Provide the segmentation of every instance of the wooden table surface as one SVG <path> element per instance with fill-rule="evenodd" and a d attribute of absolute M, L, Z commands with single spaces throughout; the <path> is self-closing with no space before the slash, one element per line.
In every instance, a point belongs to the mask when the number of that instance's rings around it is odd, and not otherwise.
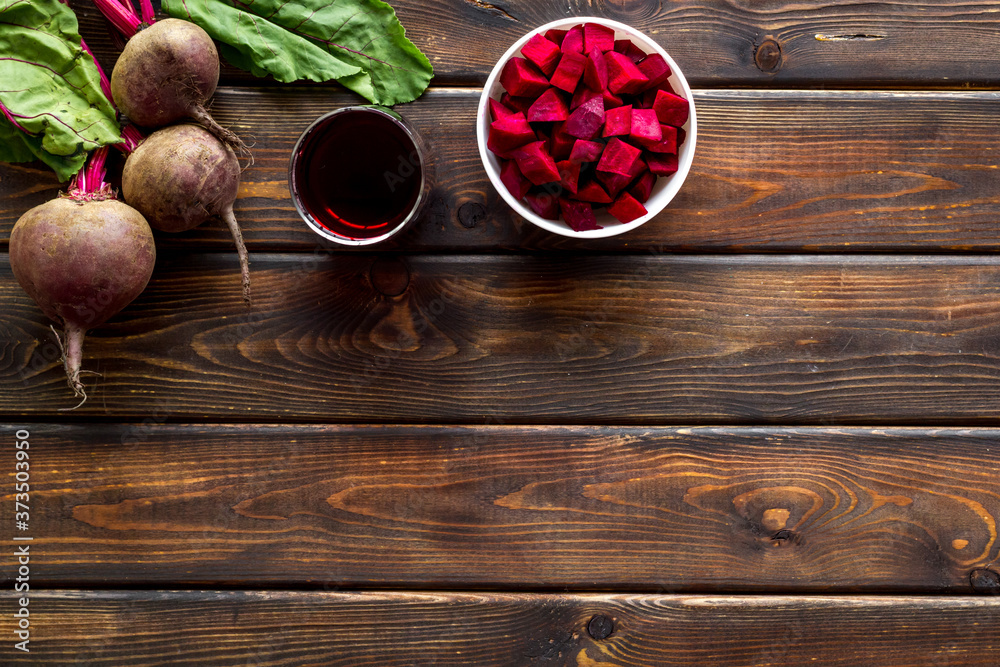
<path fill-rule="evenodd" d="M 394 0 L 400 20 L 437 69 L 431 90 L 401 111 L 429 138 L 437 153 L 437 183 L 429 211 L 397 241 L 360 252 L 325 245 L 297 218 L 285 180 L 292 144 L 311 119 L 359 99 L 334 85 L 276 85 L 227 68 L 212 109 L 218 119 L 255 143 L 236 207 L 250 252 L 255 305 L 243 307 L 231 239 L 220 222 L 180 235 L 157 234 L 159 258 L 144 295 L 88 338 L 84 358 L 90 401 L 74 412 L 49 323 L 12 277 L 6 252 L 10 229 L 23 211 L 54 196 L 61 185 L 41 164 L 0 165 L 0 406 L 3 457 L 0 660 L 3 664 L 384 665 L 990 665 L 1000 660 L 1000 320 L 1000 73 L 1000 6 L 993 2 L 880 3 L 651 1 Z M 572 14 L 624 20 L 654 37 L 684 68 L 694 89 L 700 130 L 693 169 L 678 198 L 659 216 L 631 234 L 579 243 L 538 230 L 513 214 L 488 182 L 475 146 L 474 115 L 483 82 L 499 55 L 532 27 Z M 14 439 L 30 432 L 30 654 L 15 650 L 15 619 Z M 85 38 L 109 70 L 120 49 L 89 2 L 75 0 Z"/>

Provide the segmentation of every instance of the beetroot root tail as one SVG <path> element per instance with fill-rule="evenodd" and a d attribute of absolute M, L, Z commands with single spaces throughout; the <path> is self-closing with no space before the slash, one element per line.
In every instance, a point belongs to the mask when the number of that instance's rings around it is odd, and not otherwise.
<path fill-rule="evenodd" d="M 75 407 L 62 410 L 74 410 L 86 403 L 87 397 L 85 389 L 79 378 L 81 372 L 83 344 L 87 330 L 68 322 L 65 326 L 65 342 L 57 337 L 63 353 L 63 361 L 69 387 L 73 390 L 75 397 L 82 399 Z"/>
<path fill-rule="evenodd" d="M 249 262 L 248 255 L 239 225 L 236 219 L 231 204 L 223 212 L 221 217 L 228 227 L 233 237 L 239 258 L 240 263 L 243 288 L 243 296 L 244 300 L 247 305 L 251 305 Z"/>
<path fill-rule="evenodd" d="M 190 117 L 204 127 L 224 143 L 230 147 L 238 155 L 249 155 L 249 149 L 236 133 L 218 124 L 207 110 L 202 105 L 197 105 L 192 107 L 189 113 Z"/>

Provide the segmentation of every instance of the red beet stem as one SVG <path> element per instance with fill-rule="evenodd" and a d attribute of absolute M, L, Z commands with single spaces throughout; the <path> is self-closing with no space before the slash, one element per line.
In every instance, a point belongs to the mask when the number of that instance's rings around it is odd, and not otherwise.
<path fill-rule="evenodd" d="M 105 72 L 98 61 L 96 57 L 87 45 L 85 41 L 81 38 L 81 46 L 84 51 L 90 55 L 100 75 L 100 84 L 102 92 L 111 104 L 114 109 L 115 106 L 112 97 L 109 80 Z"/>
<path fill-rule="evenodd" d="M 97 8 L 112 24 L 124 37 L 130 38 L 136 34 L 142 21 L 130 4 L 128 5 L 122 3 L 117 0 L 91 0 Z"/>
<path fill-rule="evenodd" d="M 243 287 L 243 297 L 246 304 L 250 305 L 251 301 L 250 292 L 250 284 L 249 263 L 247 251 L 243 240 L 241 231 L 233 211 L 232 204 L 229 204 L 221 215 L 222 219 L 226 223 L 232 234 L 236 247 L 240 262 Z"/>
<path fill-rule="evenodd" d="M 115 145 L 125 156 L 131 154 L 146 137 L 137 127 L 128 122 L 122 129 L 122 141 Z"/>
<path fill-rule="evenodd" d="M 73 177 L 66 196 L 72 199 L 80 201 L 96 201 L 116 198 L 110 185 L 104 181 L 106 174 L 105 164 L 108 152 L 106 145 L 94 150 L 84 167 Z"/>
<path fill-rule="evenodd" d="M 155 13 L 150 0 L 140 0 L 140 6 L 142 23 L 148 26 L 155 22 Z"/>

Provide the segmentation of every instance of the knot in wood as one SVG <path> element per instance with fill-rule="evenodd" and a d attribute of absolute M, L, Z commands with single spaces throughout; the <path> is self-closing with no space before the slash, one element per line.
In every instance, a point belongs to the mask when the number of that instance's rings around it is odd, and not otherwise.
<path fill-rule="evenodd" d="M 1000 574 L 992 570 L 984 568 L 976 568 L 970 574 L 970 583 L 974 591 L 979 594 L 1000 595 Z"/>
<path fill-rule="evenodd" d="M 459 220 L 462 225 L 467 228 L 473 228 L 486 217 L 486 209 L 482 204 L 475 202 L 467 202 L 460 207 L 458 213 Z"/>
<path fill-rule="evenodd" d="M 410 276 L 409 271 L 405 263 L 399 258 L 393 257 L 389 258 L 377 258 L 371 266 L 369 275 L 372 286 L 380 293 L 385 296 L 397 296 L 403 293 L 408 287 Z"/>
<path fill-rule="evenodd" d="M 756 47 L 754 58 L 756 66 L 763 72 L 772 73 L 777 71 L 781 68 L 782 60 L 782 53 L 780 45 L 777 41 L 772 38 L 767 38 L 761 44 Z"/>
<path fill-rule="evenodd" d="M 588 625 L 588 632 L 593 639 L 598 640 L 602 640 L 607 638 L 613 633 L 614 627 L 612 619 L 606 615 L 602 614 L 598 614 L 591 619 Z"/>

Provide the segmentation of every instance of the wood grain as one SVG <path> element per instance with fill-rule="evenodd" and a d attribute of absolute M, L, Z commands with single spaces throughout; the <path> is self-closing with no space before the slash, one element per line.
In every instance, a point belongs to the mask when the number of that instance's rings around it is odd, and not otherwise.
<path fill-rule="evenodd" d="M 467 589 L 603 590 L 661 592 L 833 592 L 970 594 L 1000 592 L 997 522 L 1000 518 L 1000 431 L 988 429 L 509 427 L 169 425 L 167 408 L 137 423 L 116 425 L 11 424 L 2 432 L 26 429 L 31 433 L 32 550 L 41 564 L 32 574 L 32 586 L 59 587 L 191 585 L 201 587 L 373 587 Z"/>
<path fill-rule="evenodd" d="M 244 665 L 282 665 L 393 666 L 434 665 L 516 667 L 539 665 L 591 667 L 694 665 L 875 665 L 897 667 L 917 665 L 993 667 L 1000 658 L 1000 645 L 993 630 L 1000 614 L 999 600 L 900 598 L 833 598 L 654 596 L 644 595 L 544 595 L 397 593 L 207 592 L 116 592 L 58 591 L 38 593 L 32 599 L 32 620 L 38 627 L 28 655 L 4 645 L 6 664 Z M 598 641 L 587 631 L 594 617 L 607 617 L 613 634 Z M 12 616 L 0 614 L 0 630 L 11 637 Z M 11 609 L 9 593 L 2 602 Z"/>
<path fill-rule="evenodd" d="M 227 255 L 160 256 L 150 287 L 127 310 L 91 334 L 84 351 L 84 368 L 104 375 L 86 378 L 91 401 L 60 419 L 140 418 L 167 405 L 173 420 L 261 420 L 343 422 L 480 422 L 493 418 L 515 423 L 768 423 L 995 424 L 1000 422 L 1000 261 L 992 257 L 794 256 L 415 256 L 330 254 L 313 256 L 254 256 L 251 268 L 256 303 L 249 311 L 241 303 L 236 259 Z M 0 415 L 43 416 L 72 405 L 48 322 L 15 282 L 4 258 L 0 260 L 0 310 L 3 314 Z"/>
<path fill-rule="evenodd" d="M 715 0 L 686 0 L 664 3 L 657 0 L 571 0 L 559 4 L 524 0 L 395 0 L 392 4 L 409 37 L 434 64 L 436 85 L 482 84 L 493 66 L 514 41 L 544 23 L 574 15 L 604 17 L 629 24 L 656 40 L 671 54 L 693 84 L 699 87 L 740 86 L 838 86 L 850 88 L 874 86 L 931 86 L 935 87 L 996 86 L 1000 80 L 992 63 L 996 55 L 998 24 L 995 1 L 965 3 L 955 0 L 909 3 L 904 10 L 892 3 L 847 4 L 815 2 L 728 3 Z M 110 39 L 105 22 L 87 0 L 70 1 L 80 14 L 81 32 L 109 72 L 121 48 Z M 762 69 L 757 49 L 768 40 L 778 43 L 781 54 L 776 66 L 769 63 Z M 224 71 L 224 81 L 247 82 L 251 76 L 230 67 Z"/>
<path fill-rule="evenodd" d="M 657 218 L 627 235 L 578 243 L 540 230 L 514 215 L 487 180 L 475 141 L 474 121 L 478 90 L 436 89 L 403 110 L 435 147 L 438 185 L 423 218 L 388 248 L 411 251 L 582 250 L 644 253 L 649 250 L 714 251 L 995 251 L 1000 249 L 1000 172 L 994 137 L 1000 118 L 997 93 L 875 93 L 807 91 L 699 91 L 696 96 L 700 130 L 694 167 L 678 198 Z M 229 89 L 217 94 L 216 116 L 254 142 L 255 163 L 245 171 L 236 210 L 252 252 L 275 250 L 310 253 L 328 247 L 298 219 L 286 184 L 288 160 L 298 134 L 316 117 L 351 100 L 330 89 Z M 49 171 L 37 165 L 0 166 L 0 248 L 6 245 L 12 225 L 25 210 L 55 196 L 59 186 Z M 159 247 L 230 251 L 233 243 L 222 222 L 209 222 L 189 234 L 158 234 Z"/>

